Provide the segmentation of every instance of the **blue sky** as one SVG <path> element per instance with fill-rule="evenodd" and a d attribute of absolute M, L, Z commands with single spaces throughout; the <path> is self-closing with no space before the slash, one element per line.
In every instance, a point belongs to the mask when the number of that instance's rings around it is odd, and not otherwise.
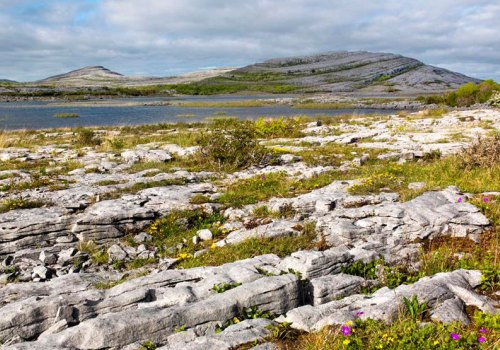
<path fill-rule="evenodd" d="M 0 8 L 0 77 L 22 81 L 36 80 L 89 65 L 101 65 L 126 75 L 145 75 L 166 76 L 211 67 L 242 66 L 275 57 L 307 54 L 338 50 L 360 50 L 397 53 L 476 77 L 500 80 L 500 2 L 496 0 L 398 0 L 258 0 L 241 2 L 232 0 L 1 0 Z"/>

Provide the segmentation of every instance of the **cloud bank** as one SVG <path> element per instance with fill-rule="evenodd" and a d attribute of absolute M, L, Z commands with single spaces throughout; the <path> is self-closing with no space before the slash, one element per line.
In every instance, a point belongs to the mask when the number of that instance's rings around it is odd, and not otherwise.
<path fill-rule="evenodd" d="M 35 80 L 88 65 L 102 65 L 126 75 L 148 75 L 165 76 L 210 67 L 241 66 L 276 57 L 316 53 L 338 50 L 360 50 L 397 53 L 476 77 L 500 79 L 500 3 L 495 0 L 381 1 L 341 0 L 257 0 L 240 3 L 233 0 L 26 0 L 18 0 L 10 4 L 0 3 L 0 77 L 23 81 Z"/>

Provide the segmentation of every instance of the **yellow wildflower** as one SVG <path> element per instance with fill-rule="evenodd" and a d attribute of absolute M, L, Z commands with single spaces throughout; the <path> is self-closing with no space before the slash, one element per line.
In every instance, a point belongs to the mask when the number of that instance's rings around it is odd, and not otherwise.
<path fill-rule="evenodd" d="M 348 345 L 350 344 L 350 340 L 349 339 L 345 339 L 343 342 L 343 344 L 347 346 Z"/>

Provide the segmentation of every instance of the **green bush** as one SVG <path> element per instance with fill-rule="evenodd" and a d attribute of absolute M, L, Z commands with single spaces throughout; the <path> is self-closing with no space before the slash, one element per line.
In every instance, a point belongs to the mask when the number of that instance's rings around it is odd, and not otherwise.
<path fill-rule="evenodd" d="M 470 82 L 461 86 L 455 91 L 444 95 L 422 96 L 417 97 L 417 100 L 425 104 L 445 104 L 454 107 L 467 107 L 477 103 L 486 103 L 496 91 L 500 91 L 500 84 L 498 84 L 492 80 L 486 80 L 481 83 L 477 84 Z"/>
<path fill-rule="evenodd" d="M 259 137 L 266 138 L 278 138 L 283 137 L 292 138 L 301 137 L 304 135 L 301 131 L 303 124 L 303 119 L 298 117 L 288 118 L 283 117 L 279 118 L 267 118 L 261 117 L 255 121 L 255 130 Z"/>
<path fill-rule="evenodd" d="M 90 129 L 84 128 L 78 128 L 76 132 L 77 134 L 77 141 L 76 141 L 79 146 L 96 146 L 101 144 L 101 138 L 97 137 L 94 131 Z"/>
<path fill-rule="evenodd" d="M 238 127 L 235 128 L 231 126 L 232 121 L 221 125 L 217 124 L 211 131 L 203 134 L 198 138 L 197 142 L 200 148 L 198 156 L 212 168 L 229 171 L 248 167 L 249 166 L 261 163 L 265 157 L 265 150 L 259 143 L 257 135 L 253 123 L 249 122 L 240 123 Z"/>
<path fill-rule="evenodd" d="M 494 91 L 500 91 L 500 85 L 492 80 L 485 80 L 481 84 L 477 84 L 470 82 L 460 87 L 455 91 L 447 95 L 445 99 L 447 104 L 454 107 L 465 107 L 470 106 L 477 103 L 486 103 L 491 97 Z"/>

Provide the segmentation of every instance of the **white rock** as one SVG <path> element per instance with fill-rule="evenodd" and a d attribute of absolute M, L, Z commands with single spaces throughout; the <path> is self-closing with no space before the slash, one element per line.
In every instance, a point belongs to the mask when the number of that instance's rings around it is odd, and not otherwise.
<path fill-rule="evenodd" d="M 211 240 L 213 239 L 213 235 L 211 231 L 208 229 L 202 229 L 204 230 L 199 230 L 197 233 L 197 235 L 200 239 L 204 241 Z"/>

